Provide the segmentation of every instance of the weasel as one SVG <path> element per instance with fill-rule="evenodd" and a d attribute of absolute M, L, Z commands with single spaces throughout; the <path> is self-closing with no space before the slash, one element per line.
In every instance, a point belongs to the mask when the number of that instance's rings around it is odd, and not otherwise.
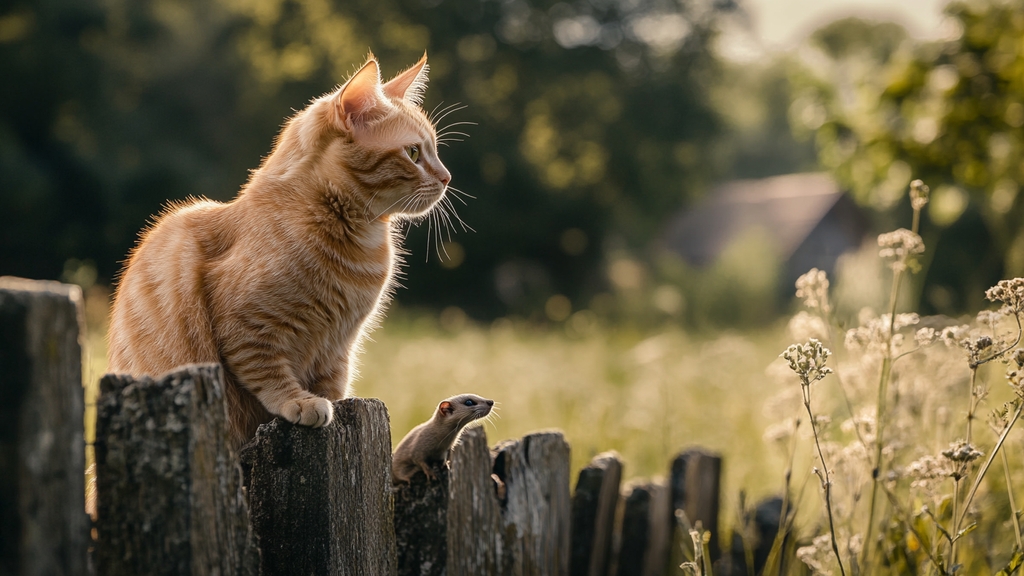
<path fill-rule="evenodd" d="M 431 419 L 413 428 L 398 445 L 393 456 L 392 472 L 395 485 L 401 482 L 410 483 L 414 475 L 421 470 L 429 480 L 437 479 L 430 467 L 430 463 L 437 462 L 447 465 L 450 451 L 457 441 L 462 431 L 467 424 L 490 414 L 494 401 L 470 394 L 461 394 L 441 401 Z"/>

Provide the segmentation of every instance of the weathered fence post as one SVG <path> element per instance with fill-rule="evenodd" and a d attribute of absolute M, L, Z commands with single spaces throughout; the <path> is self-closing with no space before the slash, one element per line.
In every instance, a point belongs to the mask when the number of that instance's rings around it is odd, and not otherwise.
<path fill-rule="evenodd" d="M 537 574 L 564 576 L 568 575 L 570 534 L 569 460 L 570 448 L 560 432 L 542 432 L 528 435 L 519 440 L 505 442 L 495 447 L 494 472 L 505 485 L 506 499 L 502 517 L 505 536 L 505 547 L 512 560 L 511 569 L 514 576 Z"/>
<path fill-rule="evenodd" d="M 572 576 L 607 576 L 611 556 L 615 514 L 618 502 L 623 463 L 616 452 L 606 452 L 595 457 L 588 466 L 580 471 L 572 501 L 572 515 L 570 572 Z"/>
<path fill-rule="evenodd" d="M 106 576 L 143 574 L 194 575 L 218 574 L 226 576 L 255 574 L 257 554 L 251 537 L 237 456 L 228 444 L 222 371 L 219 365 L 186 366 L 157 380 L 109 374 L 101 380 L 96 422 L 97 538 L 95 554 L 97 573 Z"/>
<path fill-rule="evenodd" d="M 503 546 L 500 503 L 496 495 L 496 485 L 491 476 L 492 464 L 485 433 L 482 427 L 471 427 L 464 432 L 451 457 L 451 469 L 433 466 L 437 481 L 429 481 L 423 476 L 416 474 L 409 485 L 400 484 L 395 491 L 395 527 L 398 555 L 398 576 L 420 576 L 437 575 L 458 576 L 503 575 Z"/>
<path fill-rule="evenodd" d="M 625 498 L 621 523 L 619 533 L 615 574 L 619 576 L 660 576 L 664 574 L 668 563 L 673 521 L 669 488 L 662 482 L 638 482 L 628 485 L 624 490 Z"/>
<path fill-rule="evenodd" d="M 394 495 L 394 524 L 397 553 L 397 576 L 441 576 L 452 573 L 447 570 L 448 548 L 448 515 L 450 472 L 448 468 L 441 466 L 432 466 L 436 480 L 428 480 L 425 476 L 415 475 L 410 484 L 401 484 L 396 487 Z"/>
<path fill-rule="evenodd" d="M 539 433 L 503 443 L 492 452 L 488 450 L 485 432 L 478 426 L 465 431 L 453 452 L 450 470 L 436 469 L 438 480 L 429 484 L 418 474 L 410 485 L 398 487 L 395 509 L 401 575 L 444 574 L 451 576 L 516 576 L 532 574 L 568 576 L 570 504 L 568 485 L 569 447 L 560 433 Z"/>
<path fill-rule="evenodd" d="M 315 429 L 293 425 L 277 419 L 261 427 L 243 456 L 250 470 L 249 494 L 252 523 L 261 551 L 261 574 L 285 574 L 350 575 L 396 575 L 396 560 L 391 489 L 391 444 L 387 409 L 380 400 L 354 398 L 335 402 L 335 417 L 330 425 Z"/>
<path fill-rule="evenodd" d="M 713 560 L 720 556 L 718 525 L 720 489 L 720 480 L 722 460 L 719 455 L 699 449 L 689 449 L 678 454 L 674 459 L 671 466 L 671 499 L 673 510 L 682 510 L 691 524 L 701 523 L 704 529 L 711 532 L 709 547 Z M 688 535 L 682 535 L 688 541 Z"/>
<path fill-rule="evenodd" d="M 501 517 L 501 503 L 496 493 L 496 484 L 492 476 L 492 457 L 483 427 L 475 427 L 465 430 L 451 457 L 450 490 L 447 506 L 447 576 L 510 575 L 512 563 L 504 544 L 504 529 Z"/>
<path fill-rule="evenodd" d="M 76 575 L 85 573 L 89 528 L 84 506 L 84 406 L 81 367 L 81 290 L 75 286 L 5 277 L 0 278 L 0 471 L 0 574 L 23 575 Z"/>

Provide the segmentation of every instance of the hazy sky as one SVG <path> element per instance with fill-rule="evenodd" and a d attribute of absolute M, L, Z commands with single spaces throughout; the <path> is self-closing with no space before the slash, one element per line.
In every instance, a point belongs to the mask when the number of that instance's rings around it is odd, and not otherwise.
<path fill-rule="evenodd" d="M 902 24 L 914 38 L 931 39 L 944 36 L 948 30 L 943 25 L 942 9 L 949 0 L 742 0 L 741 4 L 750 16 L 750 21 L 746 27 L 737 25 L 734 29 L 727 30 L 721 48 L 724 56 L 740 59 L 754 59 L 765 51 L 784 50 L 794 47 L 813 30 L 833 20 L 848 16 L 858 16 L 878 20 L 890 20 Z"/>

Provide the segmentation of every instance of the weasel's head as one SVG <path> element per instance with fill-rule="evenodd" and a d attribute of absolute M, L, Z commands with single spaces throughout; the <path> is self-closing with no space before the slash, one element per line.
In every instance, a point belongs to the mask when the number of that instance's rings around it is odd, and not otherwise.
<path fill-rule="evenodd" d="M 447 424 L 461 428 L 470 422 L 485 417 L 490 414 L 495 401 L 471 394 L 461 394 L 449 398 L 439 403 L 435 418 Z"/>

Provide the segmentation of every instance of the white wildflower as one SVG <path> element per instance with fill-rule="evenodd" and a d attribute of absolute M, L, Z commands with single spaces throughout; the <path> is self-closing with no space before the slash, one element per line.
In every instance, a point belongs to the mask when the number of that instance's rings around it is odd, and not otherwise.
<path fill-rule="evenodd" d="M 925 248 L 923 241 L 919 235 L 907 229 L 899 229 L 892 232 L 882 234 L 878 236 L 878 244 L 881 249 L 879 253 L 880 257 L 892 260 L 890 266 L 897 271 L 901 271 L 916 265 L 914 257 L 924 252 Z"/>
<path fill-rule="evenodd" d="M 802 299 L 805 306 L 809 308 L 819 310 L 825 314 L 831 311 L 828 294 L 830 284 L 825 272 L 816 268 L 812 269 L 798 278 L 796 282 L 796 296 Z"/>
<path fill-rule="evenodd" d="M 928 202 L 930 189 L 922 180 L 916 179 L 910 183 L 910 196 L 912 209 L 916 211 L 922 210 Z"/>
<path fill-rule="evenodd" d="M 1008 314 L 1020 315 L 1024 310 L 1024 278 L 1015 278 L 1011 280 L 1000 280 L 997 285 L 987 290 L 985 294 L 987 299 L 994 302 L 1000 302 L 1004 305 L 1000 312 Z"/>

